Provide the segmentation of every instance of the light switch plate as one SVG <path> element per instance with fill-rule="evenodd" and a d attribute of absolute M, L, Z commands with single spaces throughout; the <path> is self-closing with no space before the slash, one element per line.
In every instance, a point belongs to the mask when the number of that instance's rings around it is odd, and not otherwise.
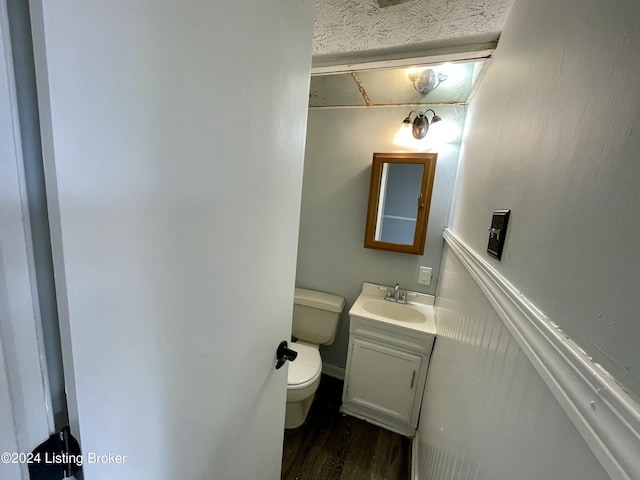
<path fill-rule="evenodd" d="M 429 267 L 419 266 L 418 284 L 425 285 L 430 285 L 432 274 L 432 268 Z"/>
<path fill-rule="evenodd" d="M 510 214 L 510 210 L 495 210 L 493 213 L 491 227 L 489 227 L 489 238 L 487 251 L 490 255 L 499 260 L 501 259 L 506 236 L 507 227 Z"/>

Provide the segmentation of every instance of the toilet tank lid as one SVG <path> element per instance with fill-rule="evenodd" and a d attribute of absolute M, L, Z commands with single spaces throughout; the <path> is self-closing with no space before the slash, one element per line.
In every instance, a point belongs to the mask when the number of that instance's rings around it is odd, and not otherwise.
<path fill-rule="evenodd" d="M 343 297 L 327 293 L 299 288 L 295 289 L 294 303 L 297 304 L 339 313 L 343 310 L 346 302 Z"/>

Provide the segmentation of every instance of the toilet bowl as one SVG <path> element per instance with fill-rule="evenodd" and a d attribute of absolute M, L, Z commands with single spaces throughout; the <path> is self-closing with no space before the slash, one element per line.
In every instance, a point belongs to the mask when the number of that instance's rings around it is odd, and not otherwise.
<path fill-rule="evenodd" d="M 319 348 L 319 344 L 328 345 L 333 343 L 340 315 L 345 305 L 344 298 L 332 294 L 297 288 L 295 292 L 293 313 L 292 334 L 298 340 L 289 344 L 290 349 L 295 350 L 298 354 L 296 359 L 288 364 L 288 374 L 287 399 L 285 421 L 285 428 L 296 428 L 304 423 L 320 383 L 322 364 Z"/>
<path fill-rule="evenodd" d="M 303 424 L 313 401 L 316 391 L 319 387 L 322 367 L 322 363 L 318 348 L 300 343 L 291 343 L 288 347 L 298 353 L 296 360 L 289 364 L 287 392 L 287 401 L 285 423 L 285 428 L 296 428 Z"/>

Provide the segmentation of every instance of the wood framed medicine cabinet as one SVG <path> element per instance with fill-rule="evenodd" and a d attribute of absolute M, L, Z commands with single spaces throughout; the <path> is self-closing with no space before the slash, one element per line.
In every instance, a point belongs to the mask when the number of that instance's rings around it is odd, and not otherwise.
<path fill-rule="evenodd" d="M 422 255 L 424 251 L 437 156 L 435 153 L 374 153 L 373 158 L 365 235 L 364 247 L 397 252 Z"/>

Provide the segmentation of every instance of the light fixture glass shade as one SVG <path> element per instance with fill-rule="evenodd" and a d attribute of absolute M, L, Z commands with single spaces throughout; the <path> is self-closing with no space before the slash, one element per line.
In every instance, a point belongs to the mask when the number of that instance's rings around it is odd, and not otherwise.
<path fill-rule="evenodd" d="M 415 140 L 412 133 L 412 127 L 411 123 L 403 122 L 395 136 L 393 143 L 400 146 L 404 146 L 409 147 Z"/>
<path fill-rule="evenodd" d="M 422 113 L 412 110 L 404 120 L 393 141 L 394 144 L 408 148 L 419 150 L 423 150 L 426 146 L 423 139 L 426 137 L 431 125 L 442 120 L 433 109 L 427 109 Z M 428 113 L 431 113 L 431 119 L 429 119 Z"/>

